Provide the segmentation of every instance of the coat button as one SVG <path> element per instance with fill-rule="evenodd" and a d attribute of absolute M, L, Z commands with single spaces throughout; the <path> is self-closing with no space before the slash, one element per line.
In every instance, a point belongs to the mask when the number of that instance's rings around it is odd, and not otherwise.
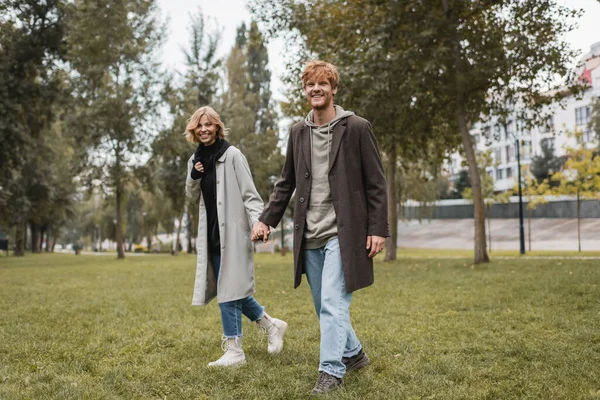
<path fill-rule="evenodd" d="M 215 182 L 218 184 L 221 182 L 218 180 Z"/>
<path fill-rule="evenodd" d="M 309 177 L 309 173 L 305 173 L 304 177 L 305 175 L 305 178 L 308 178 Z"/>
<path fill-rule="evenodd" d="M 222 228 L 225 224 L 226 223 L 221 223 Z"/>
<path fill-rule="evenodd" d="M 302 203 L 304 203 L 305 199 L 302 197 L 298 200 Z"/>
<path fill-rule="evenodd" d="M 218 205 L 222 205 L 222 202 L 219 202 Z"/>
<path fill-rule="evenodd" d="M 294 227 L 295 230 L 298 230 L 299 229 L 299 225 L 297 223 Z"/>

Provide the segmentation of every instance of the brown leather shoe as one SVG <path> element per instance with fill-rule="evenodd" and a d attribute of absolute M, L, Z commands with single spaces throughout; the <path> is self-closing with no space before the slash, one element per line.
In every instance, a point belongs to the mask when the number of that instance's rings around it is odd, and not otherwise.
<path fill-rule="evenodd" d="M 370 360 L 364 351 L 362 350 L 356 355 L 352 357 L 343 357 L 342 362 L 346 367 L 346 373 L 355 370 L 365 367 L 370 364 Z"/>
<path fill-rule="evenodd" d="M 326 393 L 334 390 L 338 388 L 342 385 L 342 379 L 329 374 L 325 372 L 321 371 L 319 375 L 318 379 L 312 391 L 311 395 L 317 395 Z"/>

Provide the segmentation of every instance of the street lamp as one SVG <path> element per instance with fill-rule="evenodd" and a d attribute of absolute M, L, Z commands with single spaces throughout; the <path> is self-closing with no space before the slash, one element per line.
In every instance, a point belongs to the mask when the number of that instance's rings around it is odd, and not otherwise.
<path fill-rule="evenodd" d="M 523 255 L 525 254 L 524 226 L 523 210 L 522 189 L 521 169 L 520 156 L 520 142 L 517 137 L 516 141 L 516 149 L 518 172 L 518 184 L 519 206 L 519 221 L 520 227 L 519 225 L 520 235 L 520 254 Z"/>
<path fill-rule="evenodd" d="M 515 132 L 510 133 L 513 138 L 515 142 L 516 153 L 518 173 L 518 186 L 519 208 L 519 225 L 520 247 L 520 254 L 523 255 L 525 254 L 525 247 L 524 224 L 523 208 L 522 191 L 521 166 L 520 157 L 520 141 L 518 136 L 516 133 L 517 125 L 515 120 Z M 508 123 L 505 122 L 504 126 L 506 135 L 508 133 L 508 128 L 507 130 Z"/>

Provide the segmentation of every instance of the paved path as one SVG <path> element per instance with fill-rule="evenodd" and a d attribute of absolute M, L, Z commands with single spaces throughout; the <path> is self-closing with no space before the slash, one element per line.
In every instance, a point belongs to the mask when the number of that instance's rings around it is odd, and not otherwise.
<path fill-rule="evenodd" d="M 415 220 L 398 222 L 398 246 L 412 248 L 460 249 L 469 250 L 473 249 L 474 223 L 472 219 L 455 219 L 451 220 L 424 220 L 420 223 Z M 531 219 L 531 251 L 544 250 L 577 251 L 577 219 Z M 519 219 L 491 219 L 492 250 L 519 250 Z M 583 251 L 600 251 L 600 219 L 581 219 L 581 247 Z M 527 219 L 524 226 L 526 243 L 526 250 L 529 252 Z M 486 232 L 489 227 L 486 221 Z"/>

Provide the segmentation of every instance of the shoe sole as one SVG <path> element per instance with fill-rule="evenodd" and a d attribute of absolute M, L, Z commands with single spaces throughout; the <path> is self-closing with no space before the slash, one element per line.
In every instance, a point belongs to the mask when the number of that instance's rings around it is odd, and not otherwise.
<path fill-rule="evenodd" d="M 215 364 L 209 363 L 207 366 L 211 368 L 216 367 L 235 367 L 242 366 L 246 364 L 246 360 L 243 360 L 243 361 L 232 364 L 225 364 L 227 365 L 219 364 Z"/>
<path fill-rule="evenodd" d="M 346 373 L 360 369 L 370 365 L 370 360 L 366 354 L 365 355 L 362 360 L 361 360 L 355 364 L 354 364 L 346 369 Z"/>
<path fill-rule="evenodd" d="M 278 329 L 281 331 L 282 348 L 277 351 L 268 352 L 271 354 L 276 354 L 280 353 L 283 349 L 283 339 L 287 330 L 288 326 L 288 324 L 284 321 L 280 320 L 276 320 L 282 325 L 277 324 Z"/>

